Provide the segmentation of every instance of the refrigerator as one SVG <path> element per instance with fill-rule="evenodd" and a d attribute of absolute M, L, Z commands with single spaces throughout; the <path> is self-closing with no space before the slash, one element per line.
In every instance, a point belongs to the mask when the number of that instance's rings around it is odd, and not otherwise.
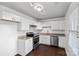
<path fill-rule="evenodd" d="M 14 56 L 17 52 L 17 23 L 16 22 L 12 22 L 0 20 L 0 56 Z"/>

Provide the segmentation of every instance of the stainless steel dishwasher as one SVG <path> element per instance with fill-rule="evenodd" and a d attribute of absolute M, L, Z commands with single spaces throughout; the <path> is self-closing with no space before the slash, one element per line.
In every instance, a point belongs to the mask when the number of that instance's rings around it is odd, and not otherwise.
<path fill-rule="evenodd" d="M 54 46 L 58 46 L 58 36 L 56 35 L 52 35 L 50 39 L 50 45 Z"/>

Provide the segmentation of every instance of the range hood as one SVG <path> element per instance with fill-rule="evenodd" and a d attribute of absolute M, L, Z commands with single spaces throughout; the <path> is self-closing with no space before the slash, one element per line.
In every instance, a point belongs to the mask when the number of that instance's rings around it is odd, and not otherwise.
<path fill-rule="evenodd" d="M 52 31 L 52 30 L 51 26 L 43 26 L 42 29 L 41 33 L 51 33 Z"/>

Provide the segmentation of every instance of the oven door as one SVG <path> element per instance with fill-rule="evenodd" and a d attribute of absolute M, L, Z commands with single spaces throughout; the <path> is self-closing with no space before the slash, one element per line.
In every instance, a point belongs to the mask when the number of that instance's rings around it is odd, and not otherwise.
<path fill-rule="evenodd" d="M 34 42 L 34 46 L 38 41 L 39 43 L 39 36 L 35 36 L 37 37 L 34 37 L 33 42 Z"/>
<path fill-rule="evenodd" d="M 35 36 L 37 37 L 34 37 L 33 42 L 33 47 L 36 48 L 39 44 L 39 36 Z"/>

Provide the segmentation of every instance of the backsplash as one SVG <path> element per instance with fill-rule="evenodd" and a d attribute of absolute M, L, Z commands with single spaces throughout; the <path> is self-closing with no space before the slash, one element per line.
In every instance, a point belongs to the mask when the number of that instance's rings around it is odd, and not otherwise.
<path fill-rule="evenodd" d="M 20 30 L 22 31 L 18 31 L 17 35 L 20 36 L 27 35 L 25 34 L 29 31 L 27 30 Z"/>

